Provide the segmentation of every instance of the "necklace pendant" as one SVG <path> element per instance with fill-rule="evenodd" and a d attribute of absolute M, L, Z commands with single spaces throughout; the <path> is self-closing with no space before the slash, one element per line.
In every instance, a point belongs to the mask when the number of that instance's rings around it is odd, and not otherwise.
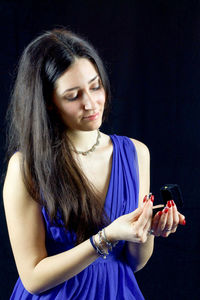
<path fill-rule="evenodd" d="M 84 156 L 85 156 L 89 153 L 85 152 L 80 153 Z"/>

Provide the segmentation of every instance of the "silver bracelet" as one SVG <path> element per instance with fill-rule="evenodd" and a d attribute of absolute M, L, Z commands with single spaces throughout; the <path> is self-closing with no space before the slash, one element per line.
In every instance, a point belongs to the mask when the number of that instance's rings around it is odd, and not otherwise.
<path fill-rule="evenodd" d="M 105 260 L 106 258 L 109 253 L 104 251 L 105 250 L 101 247 L 100 243 L 98 244 L 96 243 L 95 236 L 92 237 L 93 241 L 93 242 L 95 246 L 97 252 L 100 256 L 101 255 Z"/>
<path fill-rule="evenodd" d="M 99 242 L 98 244 L 95 239 L 95 235 L 90 238 L 90 240 L 93 246 L 96 250 L 96 252 L 100 255 L 105 259 L 113 249 L 113 247 L 115 247 L 118 242 L 118 241 L 114 243 L 110 242 L 107 238 L 105 232 L 105 228 L 102 229 L 102 230 L 98 232 Z"/>
<path fill-rule="evenodd" d="M 99 240 L 99 245 L 102 251 L 107 255 L 109 254 L 107 244 L 105 244 L 102 234 L 102 231 L 100 231 L 98 232 Z M 106 245 L 106 250 L 105 248 Z"/>
<path fill-rule="evenodd" d="M 113 250 L 111 249 L 117 245 L 119 241 L 117 241 L 113 243 L 112 243 L 108 240 L 105 232 L 105 228 L 104 227 L 102 231 L 103 235 L 103 238 L 107 245 L 107 246 L 110 250 L 111 251 Z"/>

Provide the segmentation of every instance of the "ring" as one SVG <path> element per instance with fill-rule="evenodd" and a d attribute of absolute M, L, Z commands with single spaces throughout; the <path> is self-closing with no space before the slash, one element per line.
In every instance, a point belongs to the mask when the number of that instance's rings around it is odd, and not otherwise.
<path fill-rule="evenodd" d="M 149 235 L 153 234 L 154 232 L 153 228 L 152 230 L 151 228 L 148 232 Z"/>
<path fill-rule="evenodd" d="M 171 228 L 169 229 L 165 229 L 162 231 L 171 231 L 173 229 Z"/>

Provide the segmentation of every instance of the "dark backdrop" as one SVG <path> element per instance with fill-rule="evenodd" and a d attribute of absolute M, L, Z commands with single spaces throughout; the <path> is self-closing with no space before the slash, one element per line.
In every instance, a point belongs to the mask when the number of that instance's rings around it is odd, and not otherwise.
<path fill-rule="evenodd" d="M 13 80 L 13 72 L 23 49 L 31 40 L 44 30 L 51 29 L 57 25 L 63 25 L 70 29 L 87 37 L 97 48 L 106 65 L 111 80 L 113 97 L 112 110 L 109 121 L 104 127 L 105 133 L 114 133 L 135 138 L 143 142 L 149 147 L 151 155 L 151 191 L 155 194 L 157 203 L 159 202 L 159 188 L 166 183 L 179 183 L 182 189 L 185 203 L 184 212 L 187 222 L 186 226 L 178 229 L 177 233 L 166 239 L 156 237 L 154 254 L 145 268 L 136 274 L 138 282 L 144 295 L 147 300 L 191 300 L 199 300 L 200 296 L 198 271 L 200 256 L 200 230 L 198 218 L 200 212 L 199 155 L 200 145 L 199 141 L 200 87 L 200 0 L 168 0 L 96 1 L 92 0 L 84 1 L 41 1 L 9 1 L 0 1 L 1 52 L 0 57 L 1 72 L 0 141 L 0 167 L 3 172 L 3 159 L 5 152 L 5 128 L 4 117 Z M 2 202 L 1 200 L 0 249 L 0 300 L 8 299 L 17 277 L 16 271 L 8 239 Z"/>

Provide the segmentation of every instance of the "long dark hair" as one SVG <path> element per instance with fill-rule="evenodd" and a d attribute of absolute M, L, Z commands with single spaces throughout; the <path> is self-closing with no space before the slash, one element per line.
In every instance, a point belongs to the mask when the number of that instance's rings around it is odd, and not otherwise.
<path fill-rule="evenodd" d="M 59 118 L 54 110 L 49 110 L 48 107 L 51 103 L 55 82 L 67 69 L 73 63 L 76 58 L 86 58 L 91 61 L 99 73 L 106 95 L 106 101 L 104 114 L 104 118 L 107 111 L 110 99 L 110 94 L 109 81 L 104 68 L 103 64 L 96 51 L 89 42 L 73 33 L 64 29 L 54 29 L 54 30 L 46 32 L 31 42 L 24 51 L 21 58 L 8 112 L 9 131 L 8 138 L 8 158 L 16 151 L 22 152 L 22 171 L 24 182 L 31 197 L 45 207 L 51 220 L 57 222 L 58 215 L 62 217 L 64 224 L 67 229 L 72 230 L 76 233 L 77 239 L 76 244 L 80 243 L 96 232 L 98 228 L 108 223 L 102 201 L 92 184 L 87 179 L 75 161 L 70 151 L 71 146 L 69 140 L 66 135 L 66 127 Z"/>

